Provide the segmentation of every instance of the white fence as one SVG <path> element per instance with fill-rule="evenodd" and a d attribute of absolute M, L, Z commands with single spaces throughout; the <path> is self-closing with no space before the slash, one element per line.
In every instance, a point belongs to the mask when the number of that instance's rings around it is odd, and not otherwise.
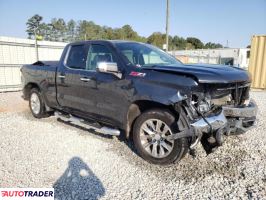
<path fill-rule="evenodd" d="M 30 64 L 36 62 L 35 40 L 6 37 L 0 37 L 0 91 L 6 91 L 17 90 L 21 88 L 21 78 L 20 69 L 23 64 Z M 58 42 L 38 41 L 38 54 L 39 60 L 59 60 L 64 47 L 65 47 L 66 43 Z"/>

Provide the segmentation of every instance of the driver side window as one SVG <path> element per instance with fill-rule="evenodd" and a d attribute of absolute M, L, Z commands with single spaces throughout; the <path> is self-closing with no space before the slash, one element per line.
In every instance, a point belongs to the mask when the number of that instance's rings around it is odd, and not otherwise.
<path fill-rule="evenodd" d="M 99 62 L 115 62 L 114 59 L 113 55 L 109 49 L 105 46 L 104 45 L 92 44 L 90 47 L 88 55 L 88 59 L 86 69 L 89 70 L 96 70 L 97 64 Z"/>

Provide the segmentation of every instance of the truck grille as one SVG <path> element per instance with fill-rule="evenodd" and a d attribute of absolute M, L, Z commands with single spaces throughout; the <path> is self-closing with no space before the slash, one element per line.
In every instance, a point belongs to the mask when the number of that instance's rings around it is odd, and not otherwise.
<path fill-rule="evenodd" d="M 244 82 L 240 83 L 222 84 L 218 84 L 214 87 L 212 87 L 211 92 L 213 98 L 220 98 L 227 95 L 231 94 L 232 98 L 232 100 L 231 104 L 233 104 L 237 106 L 242 105 L 243 105 L 245 100 L 249 98 L 249 95 L 250 83 Z"/>
<path fill-rule="evenodd" d="M 241 105 L 243 104 L 245 100 L 249 98 L 249 92 L 250 84 L 248 85 L 242 85 L 238 83 L 235 84 L 235 89 L 233 90 L 233 94 L 232 94 L 234 101 L 235 105 Z"/>

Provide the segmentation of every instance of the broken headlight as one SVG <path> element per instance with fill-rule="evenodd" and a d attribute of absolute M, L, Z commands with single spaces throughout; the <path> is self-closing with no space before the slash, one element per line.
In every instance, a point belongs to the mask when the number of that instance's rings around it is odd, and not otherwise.
<path fill-rule="evenodd" d="M 198 96 L 200 95 L 194 96 L 193 94 L 193 99 L 191 103 L 192 103 L 194 107 L 195 106 L 200 113 L 205 113 L 209 111 L 210 111 L 211 107 L 211 99 L 209 95 L 207 95 L 201 94 L 203 95 Z"/>
<path fill-rule="evenodd" d="M 201 101 L 198 105 L 198 109 L 201 113 L 205 113 L 209 111 L 211 109 L 210 102 L 211 101 Z"/>

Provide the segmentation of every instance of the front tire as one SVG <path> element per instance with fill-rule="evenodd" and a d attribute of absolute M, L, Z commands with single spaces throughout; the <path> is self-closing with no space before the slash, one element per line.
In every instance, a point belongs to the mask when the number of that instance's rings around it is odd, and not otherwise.
<path fill-rule="evenodd" d="M 30 92 L 29 105 L 32 115 L 36 118 L 42 118 L 47 116 L 47 113 L 45 109 L 45 105 L 40 92 L 37 88 L 32 88 Z"/>
<path fill-rule="evenodd" d="M 134 124 L 133 129 L 133 140 L 135 147 L 137 151 L 141 157 L 149 162 L 154 164 L 165 165 L 177 162 L 182 159 L 184 155 L 188 150 L 188 143 L 187 138 L 182 138 L 175 140 L 171 140 L 167 139 L 167 136 L 180 132 L 178 131 L 184 127 L 178 127 L 176 119 L 170 111 L 162 109 L 154 109 L 145 112 L 139 116 Z M 182 121 L 184 121 L 184 116 L 180 115 Z"/>

